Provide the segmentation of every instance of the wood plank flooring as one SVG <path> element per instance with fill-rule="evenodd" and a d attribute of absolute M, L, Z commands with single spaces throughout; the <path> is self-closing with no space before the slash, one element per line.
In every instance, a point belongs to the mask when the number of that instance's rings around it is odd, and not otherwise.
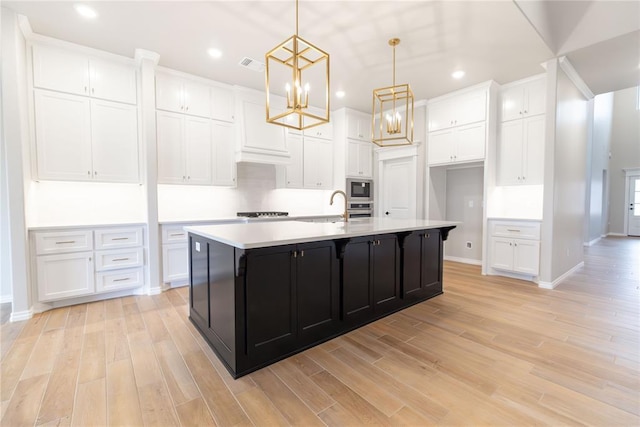
<path fill-rule="evenodd" d="M 445 294 L 407 309 L 234 381 L 188 320 L 188 288 L 175 289 L 156 296 L 128 297 L 58 309 L 37 315 L 27 322 L 2 325 L 2 359 L 0 367 L 0 425 L 7 426 L 62 425 L 84 426 L 123 425 L 219 425 L 295 425 L 299 426 L 388 425 L 559 425 L 640 426 L 640 239 L 608 238 L 587 249 L 585 266 L 554 290 L 543 290 L 530 283 L 506 278 L 480 276 L 478 267 L 445 262 Z"/>

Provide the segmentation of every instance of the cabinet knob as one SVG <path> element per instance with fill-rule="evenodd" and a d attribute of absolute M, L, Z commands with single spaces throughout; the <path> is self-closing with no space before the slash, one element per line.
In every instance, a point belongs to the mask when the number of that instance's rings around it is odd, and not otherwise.
<path fill-rule="evenodd" d="M 90 170 L 89 172 L 88 170 L 87 172 L 90 177 L 91 173 Z"/>
<path fill-rule="evenodd" d="M 187 107 L 186 105 L 185 111 L 188 111 L 189 109 L 188 105 Z"/>
<path fill-rule="evenodd" d="M 428 233 L 426 233 L 422 236 L 425 238 L 430 238 L 430 234 Z"/>
<path fill-rule="evenodd" d="M 84 86 L 84 91 L 86 94 L 87 90 L 87 86 Z"/>
<path fill-rule="evenodd" d="M 524 114 L 527 114 L 527 110 L 524 110 Z"/>
<path fill-rule="evenodd" d="M 389 215 L 389 212 L 387 211 L 386 210 L 385 215 Z"/>
<path fill-rule="evenodd" d="M 97 171 L 94 171 L 94 176 L 98 174 Z"/>
<path fill-rule="evenodd" d="M 91 91 L 92 94 L 96 93 L 95 92 L 95 88 L 92 88 Z"/>

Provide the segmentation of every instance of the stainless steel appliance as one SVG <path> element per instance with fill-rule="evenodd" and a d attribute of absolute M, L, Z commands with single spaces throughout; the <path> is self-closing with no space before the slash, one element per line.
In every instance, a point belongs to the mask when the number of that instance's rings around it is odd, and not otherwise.
<path fill-rule="evenodd" d="M 347 196 L 347 200 L 354 202 L 362 201 L 365 202 L 373 202 L 373 198 L 374 194 L 373 189 L 373 181 L 364 179 L 347 179 L 346 182 Z"/>
<path fill-rule="evenodd" d="M 347 179 L 346 187 L 347 189 L 347 214 L 349 218 L 364 218 L 373 216 L 374 200 L 373 180 L 357 179 Z"/>

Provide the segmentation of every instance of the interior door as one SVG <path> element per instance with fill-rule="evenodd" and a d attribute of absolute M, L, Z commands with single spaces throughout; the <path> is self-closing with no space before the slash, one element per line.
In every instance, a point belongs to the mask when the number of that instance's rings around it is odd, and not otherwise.
<path fill-rule="evenodd" d="M 414 157 L 407 157 L 405 158 L 388 160 L 383 163 L 382 188 L 382 199 L 381 204 L 383 216 L 406 219 L 407 218 L 416 218 L 416 174 Z"/>
<path fill-rule="evenodd" d="M 630 236 L 640 236 L 640 177 L 629 177 L 629 194 L 628 198 L 629 202 L 628 223 L 627 234 Z"/>

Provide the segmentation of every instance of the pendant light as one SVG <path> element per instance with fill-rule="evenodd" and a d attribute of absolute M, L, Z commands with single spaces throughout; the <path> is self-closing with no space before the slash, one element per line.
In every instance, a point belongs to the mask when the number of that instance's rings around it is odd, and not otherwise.
<path fill-rule="evenodd" d="M 266 118 L 267 122 L 295 129 L 302 130 L 329 122 L 329 54 L 298 36 L 298 0 L 295 1 L 295 34 L 265 54 L 266 74 Z"/>
<path fill-rule="evenodd" d="M 395 52 L 396 46 L 400 43 L 400 39 L 394 38 L 389 40 L 389 44 L 393 49 L 393 77 L 392 86 L 373 90 L 372 115 L 372 142 L 382 147 L 408 145 L 413 143 L 414 97 L 409 84 L 396 85 L 395 58 Z"/>

